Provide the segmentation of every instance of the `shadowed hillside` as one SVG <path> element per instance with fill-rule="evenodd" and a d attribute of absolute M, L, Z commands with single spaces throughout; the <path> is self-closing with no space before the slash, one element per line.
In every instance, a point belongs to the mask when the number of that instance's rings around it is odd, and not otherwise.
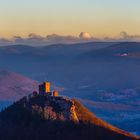
<path fill-rule="evenodd" d="M 133 135 L 127 132 L 117 128 L 111 125 L 95 116 L 95 115 L 82 105 L 78 100 L 74 99 L 74 101 L 76 108 L 76 113 L 78 114 L 78 118 L 82 120 L 84 122 L 89 122 L 94 125 L 98 127 L 103 129 L 107 129 L 108 131 L 112 131 L 112 133 L 116 134 L 114 133 L 116 133 L 117 136 L 117 134 L 120 135 L 124 135 L 124 139 L 126 137 L 133 137 Z M 108 139 L 110 139 L 109 136 Z"/>

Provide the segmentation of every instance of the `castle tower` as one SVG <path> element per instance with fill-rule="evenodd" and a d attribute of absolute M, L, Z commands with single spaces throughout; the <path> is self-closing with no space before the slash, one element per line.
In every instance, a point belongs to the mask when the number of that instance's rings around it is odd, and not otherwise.
<path fill-rule="evenodd" d="M 50 93 L 51 91 L 50 85 L 51 86 L 50 82 L 45 82 L 43 83 L 44 85 L 44 92 L 46 93 Z"/>
<path fill-rule="evenodd" d="M 39 85 L 39 95 L 50 95 L 51 97 L 52 92 L 51 91 L 51 87 L 49 86 L 51 86 L 50 82 L 44 82 L 44 83 Z"/>
<path fill-rule="evenodd" d="M 59 93 L 57 92 L 59 91 L 53 91 L 53 96 L 56 97 L 57 97 Z"/>

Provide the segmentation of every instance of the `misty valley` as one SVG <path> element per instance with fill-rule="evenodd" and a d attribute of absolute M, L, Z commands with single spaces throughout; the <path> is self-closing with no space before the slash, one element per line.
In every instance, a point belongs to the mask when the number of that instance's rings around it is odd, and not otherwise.
<path fill-rule="evenodd" d="M 71 98 L 76 98 L 81 101 L 84 105 L 102 119 L 122 129 L 137 135 L 140 135 L 140 127 L 139 129 L 140 121 L 140 78 L 139 74 L 140 70 L 140 43 L 130 42 L 92 42 L 90 43 L 68 44 L 61 44 L 51 45 L 40 47 L 29 46 L 23 45 L 15 45 L 0 47 L 0 68 L 1 66 L 0 75 L 0 109 L 4 108 L 9 105 L 13 102 L 30 93 L 37 88 L 38 83 L 47 80 L 53 82 L 53 89 L 57 89 L 62 95 L 67 96 Z"/>

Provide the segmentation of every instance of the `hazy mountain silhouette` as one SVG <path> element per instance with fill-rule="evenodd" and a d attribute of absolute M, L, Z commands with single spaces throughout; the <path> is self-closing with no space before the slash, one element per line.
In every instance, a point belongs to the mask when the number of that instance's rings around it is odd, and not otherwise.
<path fill-rule="evenodd" d="M 0 100 L 7 101 L 13 101 L 19 99 L 25 95 L 27 95 L 31 93 L 32 93 L 32 91 L 37 89 L 38 83 L 39 82 L 30 79 L 19 74 L 5 70 L 0 69 Z"/>

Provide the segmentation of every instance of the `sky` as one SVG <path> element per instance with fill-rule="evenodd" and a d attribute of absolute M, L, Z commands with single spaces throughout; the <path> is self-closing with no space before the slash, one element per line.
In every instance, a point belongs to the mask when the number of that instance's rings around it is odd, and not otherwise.
<path fill-rule="evenodd" d="M 136 35 L 140 34 L 140 17 L 139 19 L 140 11 L 140 0 L 0 0 L 0 37 L 9 38 L 13 36 L 18 36 L 27 37 L 29 33 L 34 33 L 43 36 L 54 34 L 58 34 L 64 36 L 69 35 L 78 36 L 82 32 L 88 32 L 91 36 L 98 37 L 103 37 L 107 36 L 112 37 L 117 36 L 120 32 L 124 31 L 130 34 Z"/>

